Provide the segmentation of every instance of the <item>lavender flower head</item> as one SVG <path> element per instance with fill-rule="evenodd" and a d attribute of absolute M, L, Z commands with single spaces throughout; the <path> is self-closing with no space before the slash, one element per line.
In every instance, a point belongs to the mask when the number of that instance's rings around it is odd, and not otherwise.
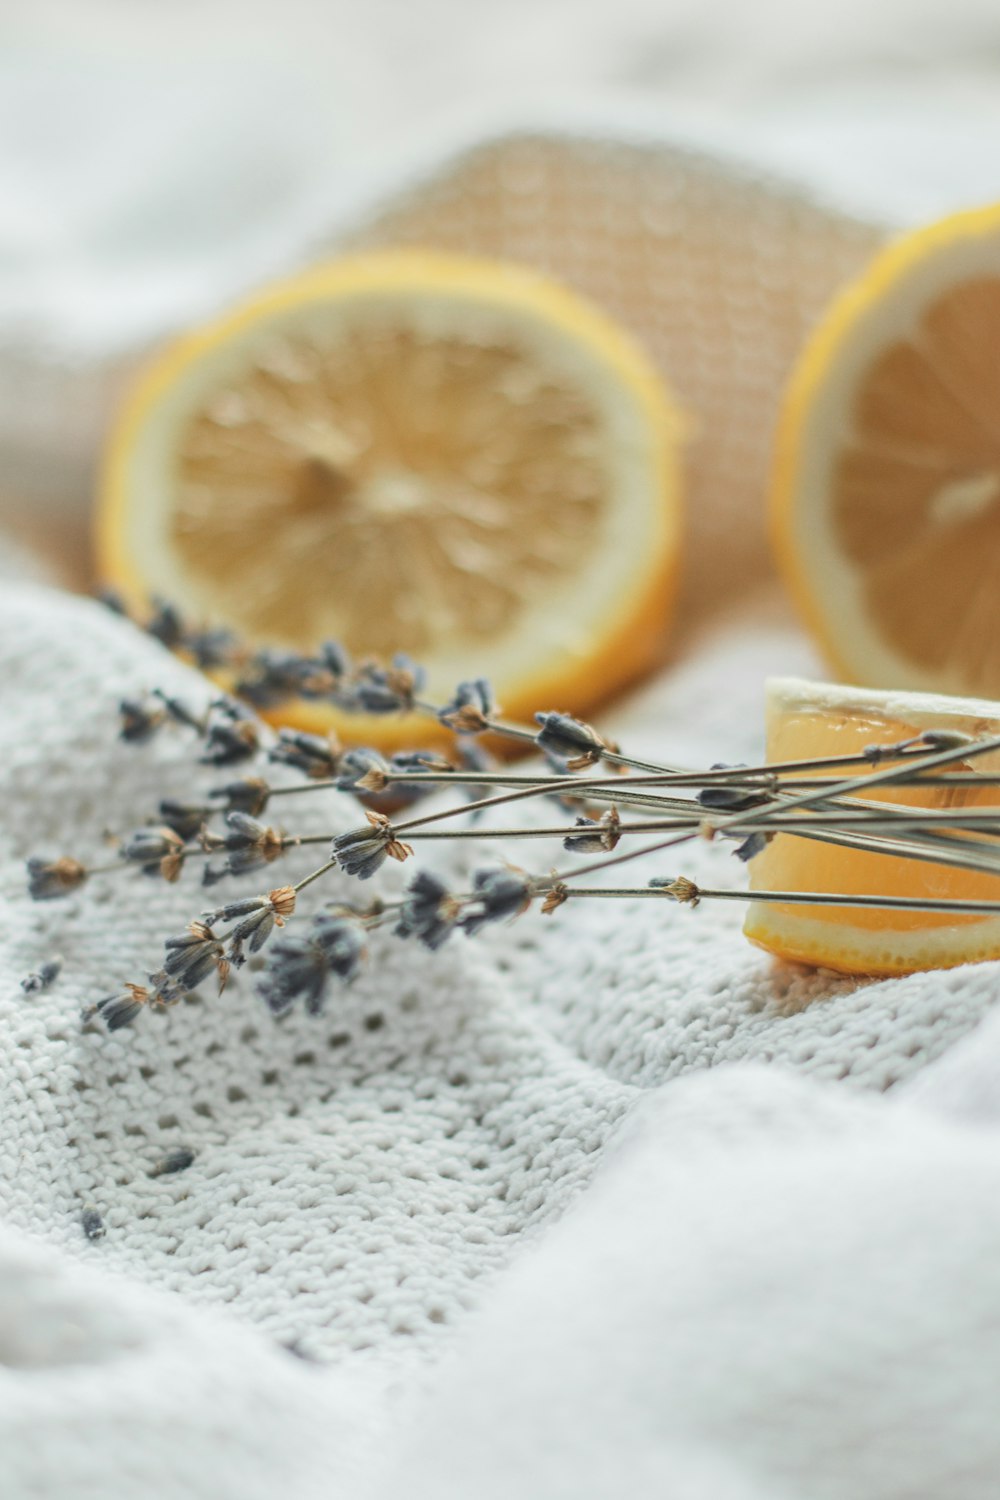
<path fill-rule="evenodd" d="M 473 935 L 490 923 L 514 917 L 523 912 L 531 902 L 533 891 L 531 880 L 524 872 L 509 869 L 477 870 L 473 878 L 473 901 L 458 921 L 468 935 Z"/>
<path fill-rule="evenodd" d="M 453 896 L 440 878 L 428 870 L 418 870 L 408 885 L 404 902 L 394 929 L 395 934 L 402 937 L 414 936 L 431 950 L 437 950 L 453 934 L 462 904 Z"/>
<path fill-rule="evenodd" d="M 332 845 L 332 857 L 346 874 L 354 875 L 363 880 L 371 878 L 389 857 L 401 862 L 412 854 L 412 847 L 396 838 L 390 820 L 382 814 L 370 811 L 366 814 L 369 826 L 334 837 Z"/>

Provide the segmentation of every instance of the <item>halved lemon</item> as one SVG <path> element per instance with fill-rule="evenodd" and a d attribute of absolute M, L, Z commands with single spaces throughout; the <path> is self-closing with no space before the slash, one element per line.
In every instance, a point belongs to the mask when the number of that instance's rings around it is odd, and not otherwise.
<path fill-rule="evenodd" d="M 757 902 L 748 908 L 744 931 L 753 942 L 784 958 L 851 973 L 892 975 L 1000 957 L 1000 917 Z M 860 753 L 869 746 L 897 744 L 930 729 L 957 730 L 978 739 L 1000 735 L 1000 703 L 909 692 L 884 692 L 777 678 L 767 684 L 767 758 L 772 763 Z M 934 898 L 961 901 L 1000 901 L 1000 876 L 847 848 L 786 834 L 777 836 L 750 864 L 751 889 Z M 925 787 L 882 785 L 870 794 L 880 802 L 926 807 L 995 807 L 1000 818 L 1000 785 Z M 947 769 L 996 776 L 1000 769 L 999 750 Z"/>
<path fill-rule="evenodd" d="M 791 383 L 779 426 L 772 498 L 772 531 L 779 558 L 803 613 L 841 676 L 865 684 L 1000 697 L 1000 205 L 952 217 L 899 239 L 838 300 L 810 342 Z"/>
<path fill-rule="evenodd" d="M 445 701 L 461 678 L 487 676 L 508 716 L 524 716 L 541 707 L 584 712 L 644 670 L 661 653 L 674 593 L 680 515 L 679 412 L 644 353 L 603 313 L 563 288 L 520 267 L 407 250 L 350 257 L 277 286 L 167 350 L 136 385 L 110 441 L 101 498 L 97 545 L 102 573 L 136 606 L 159 594 L 202 623 L 230 626 L 251 643 L 309 649 L 332 637 L 364 656 L 407 652 L 428 670 L 426 697 Z M 337 724 L 346 736 L 391 747 L 421 742 L 426 721 L 338 716 L 324 706 L 302 703 L 279 717 L 314 730 Z"/>

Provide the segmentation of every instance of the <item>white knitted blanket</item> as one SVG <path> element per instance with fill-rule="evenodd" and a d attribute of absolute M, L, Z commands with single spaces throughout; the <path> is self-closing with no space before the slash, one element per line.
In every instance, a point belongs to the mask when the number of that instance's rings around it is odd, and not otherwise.
<path fill-rule="evenodd" d="M 741 939 L 738 910 L 581 902 L 430 953 L 388 938 L 374 942 L 368 971 L 316 1017 L 269 1018 L 245 973 L 225 991 L 114 1033 L 80 1023 L 82 1006 L 156 965 L 162 941 L 201 905 L 196 889 L 115 876 L 59 903 L 30 904 L 22 875 L 26 855 L 100 852 L 104 832 L 140 825 L 162 795 L 196 795 L 221 778 L 198 768 L 183 729 L 139 750 L 116 740 L 117 700 L 158 685 L 203 704 L 208 685 L 99 606 L 38 588 L 3 585 L 0 616 L 0 1496 L 94 1500 L 472 1500 L 671 1496 L 671 1500 L 993 1500 L 1000 1490 L 1000 1023 L 988 1018 L 1000 976 L 996 964 L 870 984 L 775 965 Z M 623 274 L 599 255 L 588 264 L 646 331 L 693 407 L 716 414 L 713 436 L 695 449 L 688 600 L 673 668 L 605 721 L 626 745 L 686 761 L 757 755 L 763 677 L 818 667 L 765 588 L 758 514 L 768 410 L 804 321 L 878 234 L 788 194 L 674 155 L 636 179 L 618 147 L 578 161 L 577 188 L 604 164 L 604 190 L 619 198 L 600 223 L 632 269 Z M 546 264 L 583 253 L 548 220 L 556 148 L 520 146 L 506 166 L 495 153 L 371 224 L 359 237 L 419 238 L 429 216 L 446 243 L 541 243 Z M 688 263 L 685 295 L 658 271 L 644 312 L 636 293 L 639 223 Z M 355 804 L 321 793 L 296 812 L 296 827 L 355 827 Z M 741 873 L 724 849 L 702 845 L 683 861 L 687 874 L 736 883 Z M 721 322 L 710 288 L 732 263 L 736 225 L 746 248 Z M 65 968 L 49 991 L 26 996 L 20 979 L 58 952 Z M 195 1153 L 186 1172 L 149 1175 L 173 1146 Z M 106 1234 L 89 1241 L 80 1221 L 85 1207 L 100 1213 Z M 496 844 L 460 855 L 466 866 L 503 853 Z M 467 192 L 484 161 L 495 191 Z"/>

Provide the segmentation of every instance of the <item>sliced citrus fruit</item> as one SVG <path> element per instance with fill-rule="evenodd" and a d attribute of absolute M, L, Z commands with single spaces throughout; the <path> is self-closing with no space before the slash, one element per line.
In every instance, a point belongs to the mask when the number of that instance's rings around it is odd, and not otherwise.
<path fill-rule="evenodd" d="M 951 217 L 897 241 L 839 298 L 811 341 L 791 382 L 779 427 L 772 499 L 772 528 L 776 550 L 802 610 L 842 677 L 867 684 L 1000 697 L 1000 270 L 1000 205 Z"/>
<path fill-rule="evenodd" d="M 556 284 L 518 267 L 407 250 L 348 258 L 275 287 L 168 350 L 135 387 L 109 445 L 98 528 L 99 562 L 107 579 L 135 606 L 161 595 L 197 621 L 232 627 L 251 643 L 307 649 L 334 637 L 354 652 L 387 656 L 403 650 L 426 667 L 427 697 L 445 701 L 461 678 L 488 676 L 507 716 L 524 716 L 540 706 L 583 712 L 645 669 L 659 654 L 672 601 L 679 528 L 679 417 L 646 356 L 603 313 Z M 426 723 L 353 717 L 339 724 L 345 734 L 391 747 L 421 741 Z M 325 706 L 301 704 L 281 718 L 317 730 L 338 720 Z"/>
<path fill-rule="evenodd" d="M 881 909 L 751 902 L 743 931 L 753 942 L 784 958 L 853 973 L 896 974 L 1000 957 L 1000 917 Z M 772 763 L 860 753 L 869 746 L 897 744 L 929 729 L 957 730 L 978 739 L 1000 735 L 1000 703 L 909 692 L 890 693 L 779 678 L 768 683 L 767 758 Z M 838 846 L 788 834 L 778 836 L 750 862 L 751 889 L 932 898 L 959 901 L 1000 901 L 1000 876 Z M 994 806 L 1000 818 L 1000 785 L 923 787 L 883 785 L 871 791 L 872 800 L 918 807 Z M 1000 751 L 951 766 L 947 769 L 996 776 L 1000 768 Z"/>

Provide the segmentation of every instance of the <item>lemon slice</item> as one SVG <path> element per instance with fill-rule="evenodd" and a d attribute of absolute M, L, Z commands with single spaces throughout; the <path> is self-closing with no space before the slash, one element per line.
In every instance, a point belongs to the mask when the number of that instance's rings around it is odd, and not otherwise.
<path fill-rule="evenodd" d="M 752 941 L 782 957 L 849 973 L 896 974 L 1000 957 L 1000 917 L 756 902 L 749 906 L 744 931 Z M 957 730 L 978 739 L 1000 735 L 1000 703 L 909 692 L 890 693 L 777 678 L 767 685 L 767 758 L 771 762 L 857 754 L 872 744 L 896 744 L 929 729 Z M 781 834 L 750 862 L 751 889 L 885 895 L 969 901 L 1000 901 L 1000 876 L 848 848 Z M 883 785 L 871 792 L 878 801 L 920 807 L 994 807 L 1000 816 L 1000 786 L 926 787 Z M 947 768 L 996 776 L 1000 769 L 1000 750 Z"/>
<path fill-rule="evenodd" d="M 97 540 L 102 573 L 136 606 L 161 595 L 197 621 L 232 627 L 251 643 L 307 650 L 332 637 L 362 655 L 405 651 L 427 668 L 427 698 L 445 700 L 462 677 L 486 676 L 511 717 L 550 707 L 582 713 L 644 670 L 660 653 L 673 598 L 679 527 L 679 417 L 656 372 L 633 342 L 595 307 L 518 266 L 400 251 L 345 259 L 278 286 L 167 350 L 134 389 L 109 444 Z M 426 724 L 351 717 L 339 726 L 352 737 L 392 746 L 419 740 Z M 302 703 L 280 717 L 309 728 L 330 727 L 339 717 L 325 706 Z"/>
<path fill-rule="evenodd" d="M 779 557 L 801 608 L 840 674 L 858 683 L 1000 697 L 1000 205 L 952 217 L 898 241 L 837 301 L 805 352 L 789 390 L 779 428 L 772 502 L 773 535 Z"/>

